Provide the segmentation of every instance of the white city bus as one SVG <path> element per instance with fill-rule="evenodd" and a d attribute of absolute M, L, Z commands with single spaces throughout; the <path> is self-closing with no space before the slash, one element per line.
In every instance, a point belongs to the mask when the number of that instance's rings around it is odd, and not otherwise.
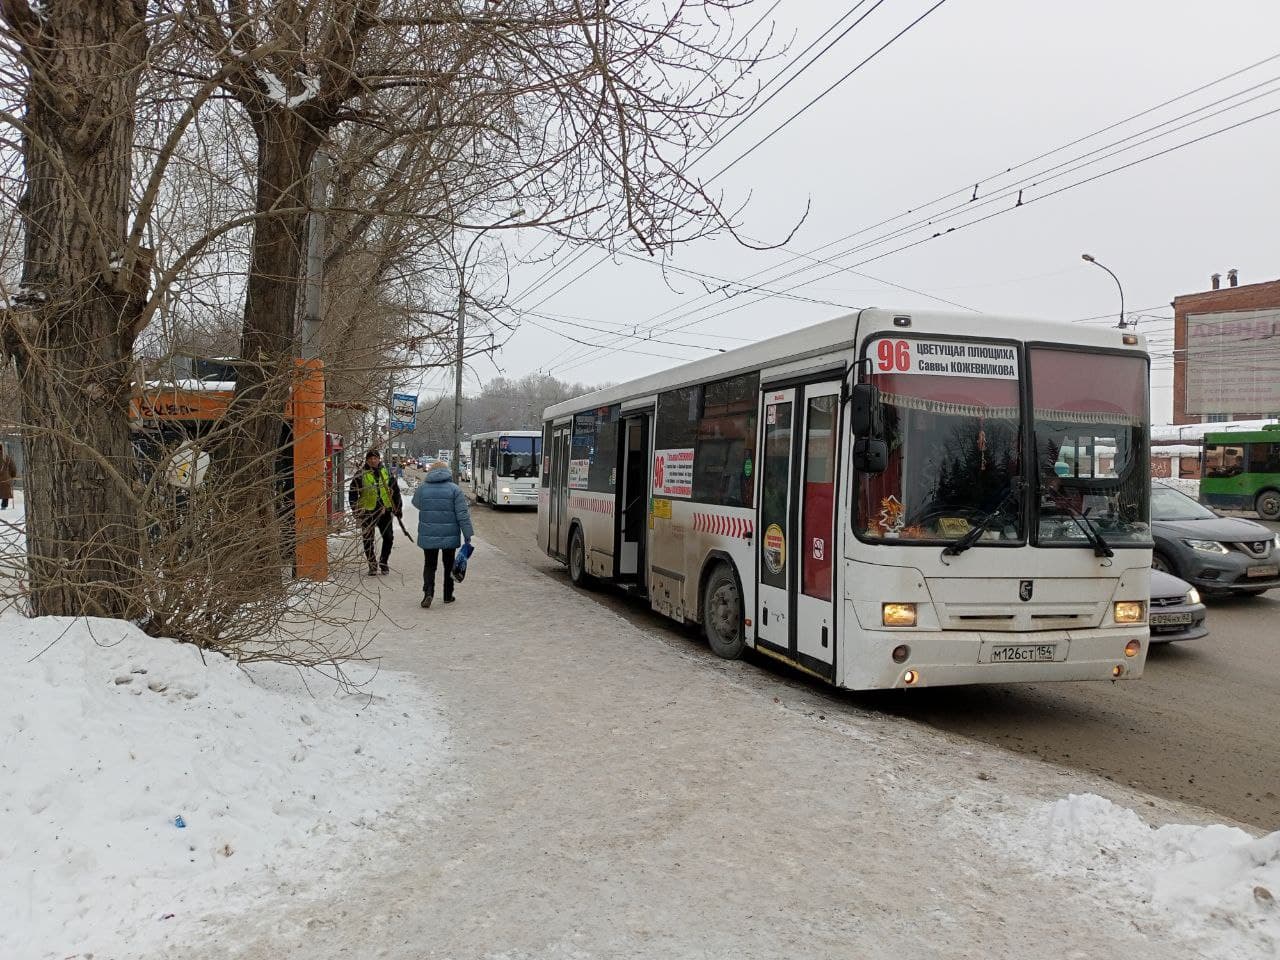
<path fill-rule="evenodd" d="M 990 682 L 1137 678 L 1145 668 L 1150 565 L 1148 359 L 1143 338 L 1132 332 L 1013 318 L 870 309 L 555 405 L 545 412 L 538 535 L 543 550 L 567 564 L 574 583 L 605 579 L 631 588 L 665 616 L 701 624 L 715 653 L 732 659 L 749 647 L 851 690 Z M 1090 452 L 1106 453 L 1107 470 L 1092 469 Z"/>
<path fill-rule="evenodd" d="M 540 466 L 542 458 L 542 434 L 538 431 L 506 430 L 475 434 L 471 439 L 471 484 L 475 498 L 494 506 L 534 506 L 538 503 Z"/>

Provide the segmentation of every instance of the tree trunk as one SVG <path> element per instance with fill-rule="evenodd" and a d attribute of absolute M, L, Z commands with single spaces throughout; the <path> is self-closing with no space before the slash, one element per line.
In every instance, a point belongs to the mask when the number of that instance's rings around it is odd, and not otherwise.
<path fill-rule="evenodd" d="M 142 290 L 118 276 L 128 229 L 135 96 L 147 48 L 143 0 L 85 0 L 44 5 L 34 12 L 23 2 L 7 0 L 0 6 L 27 63 L 24 153 L 26 188 L 21 204 L 25 233 L 23 287 L 2 319 L 5 352 L 15 358 L 24 431 L 27 532 L 32 607 L 36 615 L 136 616 L 140 523 L 132 488 L 134 466 L 128 425 L 134 328 L 142 306 Z"/>
<path fill-rule="evenodd" d="M 261 215 L 254 227 L 241 345 L 242 368 L 237 382 L 233 447 L 230 459 L 248 522 L 259 534 L 242 557 L 251 576 L 278 569 L 291 559 L 291 531 L 288 514 L 275 494 L 276 466 L 282 452 L 286 407 L 295 371 L 295 323 L 299 302 L 307 200 L 307 173 L 319 142 L 318 134 L 291 110 L 273 105 L 254 118 L 258 144 L 256 211 Z"/>

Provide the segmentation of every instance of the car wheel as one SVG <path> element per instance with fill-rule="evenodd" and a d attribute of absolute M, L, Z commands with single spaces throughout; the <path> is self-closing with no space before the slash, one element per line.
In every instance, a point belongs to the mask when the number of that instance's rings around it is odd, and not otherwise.
<path fill-rule="evenodd" d="M 1272 490 L 1264 490 L 1257 497 L 1255 501 L 1255 509 L 1261 518 L 1271 521 L 1280 520 L 1280 491 Z"/>
<path fill-rule="evenodd" d="M 710 647 L 715 654 L 725 659 L 738 659 L 746 648 L 743 633 L 742 598 L 732 569 L 726 564 L 719 563 L 711 573 L 705 585 L 702 601 L 702 615 L 703 627 Z"/>
<path fill-rule="evenodd" d="M 1153 552 L 1152 561 L 1151 565 L 1153 569 L 1175 576 L 1179 575 L 1177 569 L 1165 554 L 1157 550 Z"/>
<path fill-rule="evenodd" d="M 584 539 L 580 527 L 575 526 L 571 538 L 569 552 L 569 572 L 571 581 L 575 586 L 584 587 L 589 586 L 593 578 L 586 572 L 586 555 Z"/>

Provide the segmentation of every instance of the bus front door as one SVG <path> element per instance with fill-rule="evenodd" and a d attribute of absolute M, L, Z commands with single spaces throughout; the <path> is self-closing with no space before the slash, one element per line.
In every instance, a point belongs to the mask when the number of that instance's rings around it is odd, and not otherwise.
<path fill-rule="evenodd" d="M 835 631 L 833 598 L 837 565 L 835 518 L 840 383 L 829 382 L 762 393 L 763 454 L 761 461 L 759 494 L 756 635 L 766 650 L 781 654 L 809 671 L 831 680 L 834 676 Z"/>

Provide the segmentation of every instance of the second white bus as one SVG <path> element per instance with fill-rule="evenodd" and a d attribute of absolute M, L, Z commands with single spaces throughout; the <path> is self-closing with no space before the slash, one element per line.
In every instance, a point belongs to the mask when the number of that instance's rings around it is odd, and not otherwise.
<path fill-rule="evenodd" d="M 1137 678 L 1145 665 L 1150 571 L 1148 359 L 1142 337 L 1129 331 L 997 317 L 869 309 L 553 406 L 545 412 L 538 526 L 541 548 L 566 563 L 576 584 L 608 579 L 646 597 L 653 609 L 676 620 L 700 623 L 717 655 L 735 658 L 749 647 L 850 690 L 968 683 Z M 1084 469 L 1096 450 L 1110 461 L 1107 471 Z"/>
<path fill-rule="evenodd" d="M 517 430 L 504 430 L 473 435 L 470 442 L 471 458 L 471 487 L 476 500 L 487 503 L 493 507 L 522 506 L 536 506 L 538 502 L 540 468 L 542 457 L 542 435 L 540 431 Z"/>

